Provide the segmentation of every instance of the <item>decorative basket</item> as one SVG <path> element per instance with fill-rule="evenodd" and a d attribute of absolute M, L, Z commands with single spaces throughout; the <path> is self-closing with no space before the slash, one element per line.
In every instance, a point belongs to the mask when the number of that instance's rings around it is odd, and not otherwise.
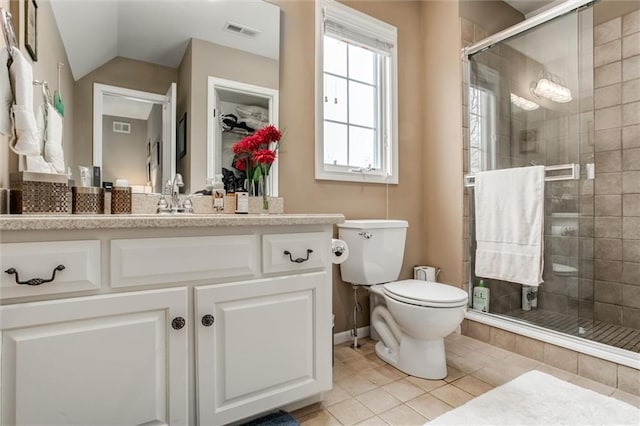
<path fill-rule="evenodd" d="M 68 176 L 61 174 L 56 174 L 29 172 L 10 173 L 10 214 L 66 214 L 70 213 L 70 197 L 68 183 Z"/>
<path fill-rule="evenodd" d="M 132 214 L 132 194 L 131 187 L 113 187 L 111 193 L 111 214 Z"/>
<path fill-rule="evenodd" d="M 104 214 L 104 189 L 96 187 L 72 187 L 72 197 L 73 195 L 72 210 L 73 214 Z"/>

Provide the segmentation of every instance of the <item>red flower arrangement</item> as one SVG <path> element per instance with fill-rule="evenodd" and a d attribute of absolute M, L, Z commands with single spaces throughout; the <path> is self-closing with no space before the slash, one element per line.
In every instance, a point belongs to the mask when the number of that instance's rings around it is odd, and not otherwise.
<path fill-rule="evenodd" d="M 233 167 L 240 171 L 245 171 L 249 187 L 263 175 L 263 185 L 266 185 L 267 177 L 271 167 L 276 158 L 282 136 L 281 132 L 274 125 L 269 125 L 244 138 L 238 142 L 232 145 L 232 151 L 236 156 L 236 160 Z M 263 208 L 268 210 L 268 202 L 265 187 L 263 187 Z"/>

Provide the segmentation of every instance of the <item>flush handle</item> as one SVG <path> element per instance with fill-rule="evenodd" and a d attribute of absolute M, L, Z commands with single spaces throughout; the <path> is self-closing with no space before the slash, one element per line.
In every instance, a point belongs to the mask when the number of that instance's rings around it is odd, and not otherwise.
<path fill-rule="evenodd" d="M 37 286 L 45 283 L 52 282 L 55 278 L 56 272 L 65 270 L 65 266 L 61 264 L 61 265 L 56 266 L 53 270 L 51 278 L 47 279 L 43 278 L 34 278 L 24 281 L 20 281 L 18 271 L 14 268 L 10 268 L 5 271 L 5 273 L 10 274 L 15 274 L 15 282 L 20 285 L 24 285 Z"/>
<path fill-rule="evenodd" d="M 370 232 L 364 231 L 357 234 L 359 235 L 366 239 L 371 239 L 373 236 L 374 235 Z"/>
<path fill-rule="evenodd" d="M 302 263 L 309 260 L 309 257 L 312 252 L 313 254 L 313 250 L 307 248 L 306 252 L 306 256 L 305 258 L 299 257 L 294 259 L 290 251 L 286 250 L 282 253 L 285 255 L 288 255 L 291 262 L 296 263 Z"/>

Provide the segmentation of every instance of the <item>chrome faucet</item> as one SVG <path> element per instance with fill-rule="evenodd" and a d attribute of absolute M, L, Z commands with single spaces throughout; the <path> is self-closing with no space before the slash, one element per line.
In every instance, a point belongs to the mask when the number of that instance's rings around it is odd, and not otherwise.
<path fill-rule="evenodd" d="M 179 188 L 183 187 L 184 185 L 183 179 L 180 173 L 176 173 L 172 182 L 171 187 L 171 198 L 172 196 L 171 208 L 172 212 L 176 212 L 181 210 L 180 204 L 179 193 Z"/>
<path fill-rule="evenodd" d="M 171 197 L 171 199 L 169 203 L 164 196 L 161 196 L 158 202 L 157 213 L 178 213 L 185 212 L 192 213 L 193 209 L 191 205 L 186 209 L 187 206 L 181 205 L 179 194 L 179 188 L 183 187 L 184 185 L 183 179 L 180 173 L 176 173 L 173 179 L 166 182 L 165 189 L 165 193 L 168 192 Z"/>

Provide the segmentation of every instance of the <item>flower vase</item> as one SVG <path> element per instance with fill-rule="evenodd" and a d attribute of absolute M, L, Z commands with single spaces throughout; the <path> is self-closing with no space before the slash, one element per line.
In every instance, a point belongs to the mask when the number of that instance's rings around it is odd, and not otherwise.
<path fill-rule="evenodd" d="M 270 190 L 268 180 L 269 182 L 268 176 L 260 175 L 258 184 L 259 188 L 259 192 L 258 195 L 262 197 L 261 208 L 261 213 L 269 213 L 269 194 Z"/>
<path fill-rule="evenodd" d="M 246 179 L 245 181 L 245 185 L 244 185 L 249 196 L 250 197 L 258 196 L 258 191 L 256 187 L 256 182 L 250 179 Z"/>

